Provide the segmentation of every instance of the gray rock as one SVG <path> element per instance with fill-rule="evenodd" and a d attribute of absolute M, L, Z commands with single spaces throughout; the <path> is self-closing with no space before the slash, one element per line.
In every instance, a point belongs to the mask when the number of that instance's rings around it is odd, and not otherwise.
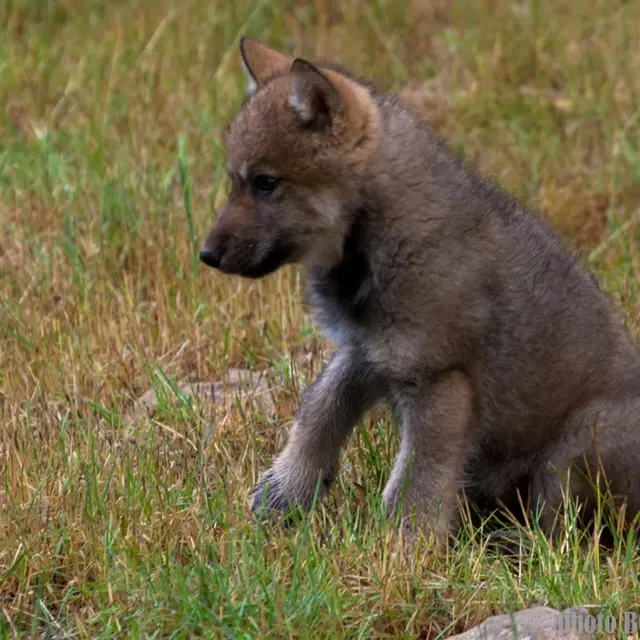
<path fill-rule="evenodd" d="M 589 614 L 584 608 L 573 608 L 560 612 L 552 608 L 542 606 L 516 612 L 512 614 L 506 614 L 490 617 L 481 624 L 461 634 L 450 636 L 450 640 L 590 640 L 595 637 L 594 633 L 585 632 L 583 622 Z"/>

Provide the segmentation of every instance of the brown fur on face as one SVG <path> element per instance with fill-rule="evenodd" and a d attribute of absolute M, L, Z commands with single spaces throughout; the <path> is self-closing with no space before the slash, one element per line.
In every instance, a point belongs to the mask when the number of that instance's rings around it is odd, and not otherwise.
<path fill-rule="evenodd" d="M 257 88 L 231 125 L 227 141 L 233 192 L 203 246 L 202 260 L 223 271 L 254 277 L 265 275 L 287 262 L 302 261 L 310 265 L 310 291 L 320 325 L 339 344 L 335 357 L 304 394 L 288 443 L 254 491 L 252 507 L 258 513 L 287 510 L 292 504 L 310 508 L 317 490 L 324 492 L 338 471 L 340 451 L 359 417 L 379 399 L 390 402 L 402 426 L 402 444 L 383 495 L 389 514 L 416 515 L 416 522 L 443 538 L 455 520 L 457 491 L 462 488 L 478 506 L 514 505 L 519 490 L 542 508 L 541 524 L 551 532 L 565 485 L 584 506 L 586 521 L 593 513 L 594 491 L 587 479 L 606 476 L 614 507 L 625 504 L 628 521 L 640 513 L 640 356 L 598 285 L 537 216 L 466 167 L 393 96 L 383 96 L 329 64 L 318 66 L 282 55 L 252 41 L 243 41 L 243 55 Z"/>
<path fill-rule="evenodd" d="M 380 135 L 379 114 L 368 92 L 355 82 L 330 69 L 318 69 L 310 63 L 299 59 L 290 59 L 253 41 L 244 39 L 241 44 L 244 60 L 258 87 L 231 125 L 226 142 L 229 159 L 229 172 L 233 185 L 229 200 L 219 213 L 216 224 L 206 239 L 201 252 L 203 261 L 225 272 L 254 277 L 266 275 L 286 263 L 299 261 L 330 266 L 340 261 L 346 231 L 359 198 L 358 189 L 353 187 L 366 173 L 377 149 Z M 277 180 L 277 185 L 271 194 L 261 193 L 254 185 L 263 175 Z"/>

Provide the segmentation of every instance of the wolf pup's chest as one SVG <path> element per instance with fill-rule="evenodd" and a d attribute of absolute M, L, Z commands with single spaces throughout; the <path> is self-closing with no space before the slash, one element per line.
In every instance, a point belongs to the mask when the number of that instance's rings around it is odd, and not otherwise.
<path fill-rule="evenodd" d="M 329 337 L 339 342 L 343 342 L 347 336 L 367 327 L 374 303 L 375 295 L 371 268 L 363 239 L 363 229 L 367 212 L 359 211 L 345 240 L 341 262 L 329 269 L 317 266 L 311 268 L 310 296 L 317 314 L 317 319 Z"/>
<path fill-rule="evenodd" d="M 312 275 L 311 294 L 317 320 L 328 338 L 340 345 L 350 344 L 357 347 L 369 363 L 375 367 L 379 375 L 390 380 L 400 380 L 415 371 L 418 363 L 416 346 L 421 344 L 424 337 L 401 326 L 389 331 L 392 320 L 381 301 L 381 295 L 374 285 L 373 277 L 364 264 L 354 262 L 347 268 L 326 272 L 317 271 Z"/>
<path fill-rule="evenodd" d="M 311 271 L 311 299 L 316 311 L 319 322 L 329 337 L 342 343 L 348 335 L 365 328 L 367 323 L 367 318 L 372 308 L 373 284 L 366 257 L 358 252 L 345 255 L 342 262 L 331 270 L 315 267 Z"/>

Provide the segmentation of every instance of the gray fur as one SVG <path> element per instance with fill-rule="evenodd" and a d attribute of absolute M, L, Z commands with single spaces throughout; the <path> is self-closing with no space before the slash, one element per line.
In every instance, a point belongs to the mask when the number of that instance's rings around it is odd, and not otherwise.
<path fill-rule="evenodd" d="M 342 213 L 316 242 L 340 242 L 341 250 L 314 254 L 334 257 L 329 262 L 310 259 L 311 295 L 320 325 L 337 343 L 337 354 L 319 379 L 305 392 L 289 442 L 253 494 L 253 510 L 284 510 L 293 503 L 308 509 L 320 480 L 322 492 L 338 471 L 339 453 L 356 421 L 377 399 L 390 401 L 402 425 L 402 446 L 383 496 L 389 512 L 409 515 L 414 508 L 420 525 L 443 536 L 455 521 L 456 492 L 462 488 L 478 503 L 514 503 L 515 488 L 531 492 L 532 501 L 546 503 L 542 523 L 551 531 L 555 510 L 561 506 L 563 476 L 573 466 L 570 489 L 591 508 L 593 493 L 583 473 L 596 477 L 601 464 L 618 505 L 625 503 L 629 518 L 640 512 L 640 360 L 635 348 L 596 282 L 538 217 L 468 168 L 394 97 L 381 96 L 368 84 L 358 85 L 366 88 L 379 116 L 379 143 L 369 159 L 340 165 L 341 150 L 335 145 L 335 159 L 326 165 L 332 182 L 319 185 L 313 207 L 299 204 L 310 183 L 296 191 L 297 175 L 277 197 L 280 221 L 268 233 L 272 244 L 280 226 L 285 227 L 290 259 L 305 262 L 310 236 L 301 232 L 299 248 L 291 231 L 295 219 L 307 226 L 323 197 Z M 290 115 L 282 115 L 285 131 L 261 131 L 253 143 L 249 139 L 274 96 L 289 85 L 275 78 L 252 97 L 229 133 L 230 154 L 237 164 L 260 146 L 274 150 L 268 166 L 276 166 L 278 144 L 283 144 L 281 172 L 320 174 L 317 163 L 330 152 L 298 154 L 294 136 L 307 140 Z M 224 271 L 243 274 L 244 266 L 229 259 Z M 257 203 L 258 216 L 267 215 L 269 203 Z M 214 245 L 219 234 L 215 227 L 206 242 Z M 227 237 L 230 225 L 221 219 Z"/>

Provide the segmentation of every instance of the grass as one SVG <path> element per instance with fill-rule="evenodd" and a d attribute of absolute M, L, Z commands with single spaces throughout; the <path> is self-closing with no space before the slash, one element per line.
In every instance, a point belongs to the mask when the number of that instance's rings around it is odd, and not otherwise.
<path fill-rule="evenodd" d="M 221 134 L 243 99 L 245 82 L 239 65 L 238 38 L 243 33 L 300 53 L 339 58 L 359 73 L 374 76 L 386 90 L 400 90 L 469 160 L 533 206 L 539 206 L 597 276 L 636 338 L 640 324 L 638 225 L 640 199 L 640 3 L 605 0 L 540 2 L 501 0 L 332 2 L 173 0 L 7 0 L 0 11 L 0 637 L 403 637 L 438 638 L 467 628 L 492 614 L 541 603 L 559 608 L 588 604 L 617 617 L 637 606 L 639 557 L 635 540 L 618 539 L 612 551 L 601 550 L 593 532 L 581 542 L 569 519 L 563 539 L 551 545 L 532 527 L 524 530 L 520 554 L 506 555 L 489 546 L 483 531 L 467 527 L 445 555 L 436 555 L 426 544 L 405 557 L 383 519 L 379 497 L 398 441 L 395 427 L 384 410 L 365 418 L 345 455 L 344 469 L 332 498 L 296 529 L 256 525 L 248 515 L 247 493 L 285 440 L 302 388 L 314 378 L 331 347 L 315 332 L 303 303 L 304 274 L 292 267 L 257 283 L 217 275 L 199 265 L 195 253 L 226 191 Z M 280 374 L 270 383 L 277 405 L 275 417 L 243 397 L 214 409 L 177 392 L 178 380 L 220 380 L 228 369 L 237 367 Z M 133 400 L 152 387 L 160 400 L 154 416 L 132 414 Z"/>

